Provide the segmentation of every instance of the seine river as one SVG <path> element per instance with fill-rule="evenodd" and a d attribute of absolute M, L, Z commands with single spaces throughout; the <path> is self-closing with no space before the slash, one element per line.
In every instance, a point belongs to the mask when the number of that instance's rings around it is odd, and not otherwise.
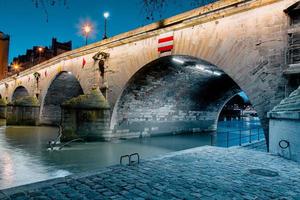
<path fill-rule="evenodd" d="M 57 128 L 51 127 L 32 127 L 4 126 L 0 127 L 0 189 L 17 186 L 82 172 L 97 170 L 107 166 L 119 164 L 120 156 L 137 152 L 139 153 L 142 159 L 153 157 L 167 153 L 206 145 L 211 145 L 211 138 L 215 146 L 231 146 L 238 145 L 241 139 L 243 143 L 249 141 L 249 129 L 253 129 L 251 132 L 252 141 L 258 139 L 257 133 L 260 133 L 260 138 L 263 138 L 263 132 L 258 130 L 260 126 L 259 121 L 251 119 L 252 120 L 219 122 L 217 133 L 212 135 L 207 133 L 152 137 L 147 138 L 124 140 L 120 140 L 112 142 L 75 143 L 58 151 L 48 151 L 48 141 L 55 139 L 57 135 Z M 227 138 L 229 138 L 229 142 L 227 144 Z"/>

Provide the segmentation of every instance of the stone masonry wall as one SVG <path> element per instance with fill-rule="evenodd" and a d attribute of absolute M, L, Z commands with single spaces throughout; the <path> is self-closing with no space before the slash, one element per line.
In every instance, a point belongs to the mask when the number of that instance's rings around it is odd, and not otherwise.
<path fill-rule="evenodd" d="M 40 108 L 36 106 L 7 106 L 7 125 L 38 125 L 39 123 L 39 114 Z"/>
<path fill-rule="evenodd" d="M 62 111 L 62 121 L 63 131 L 61 141 L 68 141 L 80 138 L 88 141 L 111 140 L 111 135 L 109 130 L 110 118 L 110 113 L 109 109 L 91 109 L 93 110 L 68 108 L 66 106 Z"/>

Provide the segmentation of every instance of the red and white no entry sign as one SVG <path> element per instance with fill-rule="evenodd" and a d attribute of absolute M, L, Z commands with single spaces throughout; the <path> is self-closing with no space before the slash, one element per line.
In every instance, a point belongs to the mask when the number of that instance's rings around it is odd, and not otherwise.
<path fill-rule="evenodd" d="M 159 36 L 158 43 L 158 51 L 162 53 L 163 52 L 171 51 L 173 49 L 174 45 L 174 37 L 173 32 L 170 32 L 163 34 Z"/>

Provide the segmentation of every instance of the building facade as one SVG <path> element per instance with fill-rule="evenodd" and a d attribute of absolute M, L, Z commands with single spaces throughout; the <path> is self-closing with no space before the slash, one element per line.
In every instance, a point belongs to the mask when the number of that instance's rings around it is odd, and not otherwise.
<path fill-rule="evenodd" d="M 52 38 L 52 43 L 50 47 L 35 46 L 31 49 L 28 49 L 24 55 L 18 55 L 20 56 L 14 58 L 11 64 L 11 66 L 9 70 L 9 75 L 12 75 L 36 65 L 42 62 L 50 59 L 58 55 L 68 51 L 72 50 L 72 43 L 71 41 L 65 42 L 58 42 L 56 38 Z M 18 67 L 13 67 L 16 66 Z"/>
<path fill-rule="evenodd" d="M 9 49 L 9 45 L 10 37 L 2 32 L 0 30 L 0 80 L 6 77 L 8 68 L 8 61 Z"/>

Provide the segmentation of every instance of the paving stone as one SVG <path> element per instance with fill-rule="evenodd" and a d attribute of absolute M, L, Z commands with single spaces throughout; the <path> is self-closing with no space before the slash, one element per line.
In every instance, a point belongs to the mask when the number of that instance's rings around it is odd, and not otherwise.
<path fill-rule="evenodd" d="M 32 197 L 41 196 L 44 194 L 42 192 L 30 191 L 26 194 L 28 194 L 28 196 Z"/>
<path fill-rule="evenodd" d="M 109 190 L 107 191 L 106 191 L 102 193 L 104 196 L 108 196 L 109 197 L 115 194 L 111 191 Z"/>
<path fill-rule="evenodd" d="M 33 197 L 30 199 L 39 200 L 50 200 L 52 199 L 46 196 L 36 196 L 38 197 Z M 27 197 L 27 199 L 28 199 L 28 198 Z"/>
<path fill-rule="evenodd" d="M 4 199 L 8 197 L 3 193 L 0 191 L 0 199 Z"/>

